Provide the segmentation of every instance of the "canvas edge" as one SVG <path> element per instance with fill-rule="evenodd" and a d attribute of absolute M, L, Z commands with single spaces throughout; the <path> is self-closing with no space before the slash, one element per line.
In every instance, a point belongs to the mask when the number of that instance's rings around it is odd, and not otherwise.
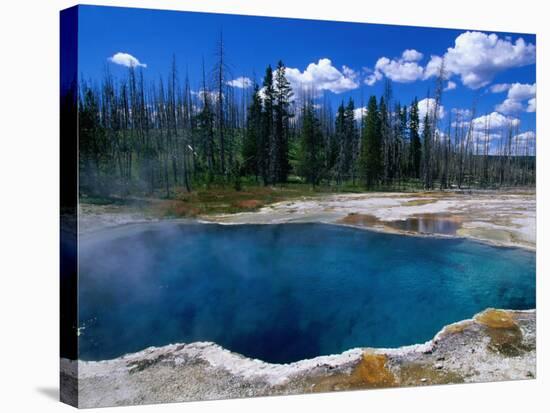
<path fill-rule="evenodd" d="M 67 367 L 78 370 L 78 363 L 63 363 L 63 358 L 78 359 L 78 246 L 77 223 L 78 195 L 78 119 L 77 93 L 78 75 L 78 5 L 60 11 L 60 85 L 59 105 L 60 111 L 60 166 L 60 297 L 60 401 L 75 407 L 79 406 L 78 377 L 78 371 L 66 371 Z"/>

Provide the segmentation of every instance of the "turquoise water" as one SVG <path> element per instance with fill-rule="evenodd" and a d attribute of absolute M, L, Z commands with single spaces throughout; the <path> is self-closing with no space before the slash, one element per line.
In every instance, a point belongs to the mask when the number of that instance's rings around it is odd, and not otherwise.
<path fill-rule="evenodd" d="M 322 224 L 245 225 L 172 224 L 140 226 L 84 238 L 80 242 L 79 315 L 81 330 L 79 342 L 80 360 L 96 360 L 112 358 L 147 347 L 179 342 L 212 341 L 241 354 L 271 362 L 289 362 L 321 355 L 338 353 L 354 347 L 392 347 L 425 342 L 447 324 L 470 317 L 487 307 L 526 309 L 535 308 L 535 254 L 521 249 L 493 247 L 468 240 L 402 236 Z"/>

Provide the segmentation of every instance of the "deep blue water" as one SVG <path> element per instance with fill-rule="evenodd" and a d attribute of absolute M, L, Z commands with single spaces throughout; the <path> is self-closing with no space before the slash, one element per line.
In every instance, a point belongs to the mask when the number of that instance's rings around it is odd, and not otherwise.
<path fill-rule="evenodd" d="M 167 224 L 135 226 L 85 238 L 80 243 L 79 315 L 81 330 L 79 353 L 82 360 L 109 359 L 153 345 L 158 346 L 176 342 L 213 341 L 235 352 L 272 362 L 289 362 L 320 355 L 338 353 L 357 346 L 392 347 L 425 342 L 446 324 L 467 318 L 488 307 L 526 309 L 535 307 L 535 254 L 519 249 L 494 247 L 467 240 L 401 236 L 322 224 L 248 225 Z"/>

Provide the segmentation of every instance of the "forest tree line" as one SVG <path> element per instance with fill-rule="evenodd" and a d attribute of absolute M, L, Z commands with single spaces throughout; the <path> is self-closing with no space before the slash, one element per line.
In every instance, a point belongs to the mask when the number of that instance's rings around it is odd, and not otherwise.
<path fill-rule="evenodd" d="M 175 190 L 191 191 L 197 186 L 216 184 L 232 185 L 239 191 L 243 180 L 265 185 L 281 185 L 291 180 L 309 184 L 362 189 L 413 189 L 484 188 L 534 185 L 536 172 L 532 148 L 518 137 L 518 126 L 511 124 L 504 128 L 497 139 L 492 138 L 489 125 L 481 133 L 474 123 L 475 112 L 450 114 L 446 125 L 442 125 L 438 116 L 443 94 L 443 74 L 436 83 L 433 96 L 428 101 L 432 103 L 421 117 L 417 98 L 404 106 L 392 96 L 391 82 L 387 81 L 383 97 L 369 96 L 365 110 L 351 99 L 342 102 L 334 113 L 328 100 L 310 89 L 293 90 L 286 76 L 284 63 L 280 61 L 274 68 L 268 66 L 261 82 L 238 92 L 230 84 L 223 46 L 220 41 L 215 67 L 207 73 L 203 62 L 200 90 L 192 90 L 188 75 L 182 82 L 174 58 L 167 76 L 155 82 L 145 82 L 142 69 L 129 68 L 127 77 L 117 82 L 108 72 L 98 86 L 82 81 L 78 86 L 80 193 L 91 196 L 143 194 L 171 197 Z"/>

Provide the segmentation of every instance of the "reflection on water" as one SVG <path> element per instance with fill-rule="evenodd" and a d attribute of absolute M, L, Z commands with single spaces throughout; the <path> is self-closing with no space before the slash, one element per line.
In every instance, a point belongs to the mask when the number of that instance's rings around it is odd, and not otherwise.
<path fill-rule="evenodd" d="M 412 232 L 416 232 L 424 234 L 433 234 L 456 235 L 458 229 L 460 229 L 462 222 L 460 218 L 452 215 L 436 214 L 424 214 L 405 219 L 405 220 L 387 222 L 386 225 L 396 229 Z"/>
<path fill-rule="evenodd" d="M 364 214 L 352 213 L 340 220 L 341 223 L 356 226 L 361 226 L 375 228 L 380 228 L 393 229 L 401 231 L 426 234 L 456 235 L 462 224 L 462 218 L 456 215 L 436 213 L 434 214 L 422 214 L 410 217 L 404 220 L 388 221 L 384 221 L 373 215 L 369 214 Z"/>

